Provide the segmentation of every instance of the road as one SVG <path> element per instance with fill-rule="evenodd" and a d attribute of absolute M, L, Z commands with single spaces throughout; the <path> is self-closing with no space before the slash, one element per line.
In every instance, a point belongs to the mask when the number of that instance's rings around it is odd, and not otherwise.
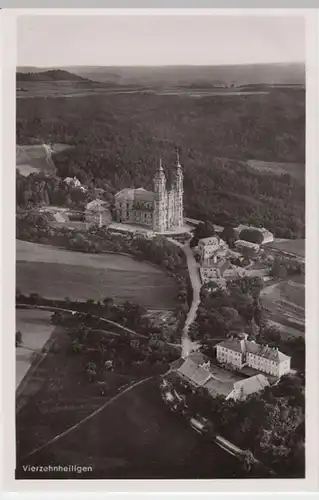
<path fill-rule="evenodd" d="M 181 341 L 182 345 L 182 355 L 184 356 L 188 355 L 191 351 L 199 349 L 199 344 L 190 340 L 189 333 L 189 328 L 196 318 L 197 310 L 200 303 L 200 297 L 201 283 L 199 275 L 198 270 L 197 264 L 192 251 L 188 243 L 184 244 L 184 245 L 177 241 L 169 237 L 168 240 L 181 248 L 186 256 L 189 275 L 190 277 L 193 293 L 193 297 L 191 306 L 188 312 L 184 327 Z"/>

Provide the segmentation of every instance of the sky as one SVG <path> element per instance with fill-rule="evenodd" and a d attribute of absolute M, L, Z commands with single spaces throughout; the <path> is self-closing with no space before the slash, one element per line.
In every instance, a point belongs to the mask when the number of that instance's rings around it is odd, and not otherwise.
<path fill-rule="evenodd" d="M 195 16 L 136 15 L 132 16 L 89 15 L 81 16 L 73 15 L 43 15 L 31 16 L 25 15 L 18 18 L 17 29 L 17 66 L 28 66 L 53 67 L 88 65 L 93 66 L 206 65 L 295 62 L 303 62 L 305 58 L 304 21 L 303 17 L 287 16 L 219 16 L 215 15 Z"/>

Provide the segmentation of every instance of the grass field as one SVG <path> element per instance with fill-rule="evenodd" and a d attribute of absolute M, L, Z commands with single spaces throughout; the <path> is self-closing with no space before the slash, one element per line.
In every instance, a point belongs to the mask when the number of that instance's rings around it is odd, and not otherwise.
<path fill-rule="evenodd" d="M 238 462 L 214 445 L 204 441 L 184 420 L 171 413 L 161 398 L 157 379 L 154 377 L 120 396 L 99 413 L 59 440 L 32 456 L 24 458 L 29 453 L 78 423 L 113 398 L 122 389 L 140 379 L 127 374 L 98 370 L 98 380 L 105 382 L 105 393 L 101 394 L 101 386 L 97 383 L 89 383 L 85 373 L 85 367 L 92 353 L 75 354 L 70 351 L 70 339 L 62 328 L 53 331 L 52 337 L 59 351 L 50 351 L 40 365 L 34 369 L 18 398 L 17 428 L 17 478 L 36 479 L 37 475 L 23 470 L 22 464 L 50 464 L 91 465 L 94 472 L 80 476 L 71 472 L 50 476 L 63 478 L 168 478 L 231 477 L 238 466 Z M 51 477 L 41 473 L 41 478 Z"/>
<path fill-rule="evenodd" d="M 280 282 L 265 288 L 261 295 L 263 304 L 268 310 L 267 315 L 270 320 L 282 326 L 281 331 L 285 332 L 285 328 L 287 325 L 287 336 L 292 335 L 299 336 L 304 334 L 305 322 L 305 285 L 297 279 Z"/>
<path fill-rule="evenodd" d="M 130 94 L 150 92 L 159 95 L 175 95 L 185 97 L 200 97 L 231 96 L 242 95 L 265 94 L 269 93 L 268 89 L 259 90 L 257 89 L 209 88 L 193 88 L 189 89 L 172 87 L 168 85 L 161 89 L 156 86 L 153 90 L 142 85 L 130 86 L 104 86 L 103 83 L 89 82 L 59 81 L 40 81 L 34 82 L 22 81 L 17 84 L 16 98 L 21 99 L 40 97 L 48 98 L 61 97 L 82 97 L 101 94 L 105 95 L 118 94 Z"/>
<path fill-rule="evenodd" d="M 238 466 L 238 462 L 214 445 L 206 442 L 181 419 L 171 413 L 162 400 L 155 380 L 151 380 L 125 394 L 97 415 L 66 436 L 28 460 L 28 463 L 61 463 L 91 465 L 93 469 L 92 473 L 81 475 L 67 473 L 59 476 L 62 478 L 73 477 L 81 478 L 144 479 L 212 478 L 231 477 Z M 33 433 L 39 434 L 40 429 L 42 440 L 51 438 L 62 429 L 64 410 L 63 405 L 56 406 L 51 414 L 52 402 L 43 391 L 37 408 L 31 400 L 29 406 L 24 408 L 18 423 L 21 439 L 21 451 L 25 452 L 33 448 L 32 437 Z M 94 411 L 96 400 L 93 396 L 91 401 L 82 397 L 82 403 L 88 409 L 90 403 Z M 80 420 L 83 410 L 77 413 L 77 407 L 73 404 L 73 416 Z M 20 468 L 20 477 L 32 477 L 22 473 Z M 29 417 L 31 428 L 25 427 Z M 28 436 L 24 435 L 27 428 Z M 68 401 L 70 407 L 72 402 Z"/>
<path fill-rule="evenodd" d="M 26 310 L 18 309 L 16 312 L 16 331 L 21 331 L 23 343 L 26 347 L 37 350 L 42 348 L 51 335 L 55 327 L 50 322 L 51 313 L 49 312 L 37 310 Z M 31 365 L 33 357 L 33 352 L 23 347 L 16 348 L 16 386 L 17 388 Z"/>
<path fill-rule="evenodd" d="M 260 172 L 272 173 L 276 175 L 287 174 L 287 173 L 303 184 L 305 183 L 305 165 L 297 163 L 288 163 L 272 162 L 268 162 L 256 160 L 248 160 L 247 162 L 248 166 Z"/>
<path fill-rule="evenodd" d="M 95 255 L 78 252 L 73 252 L 48 246 L 29 243 L 17 240 L 16 286 L 21 292 L 27 294 L 35 292 L 49 298 L 63 298 L 67 297 L 78 300 L 85 300 L 89 298 L 101 300 L 106 297 L 111 297 L 120 302 L 127 300 L 139 303 L 150 309 L 173 309 L 176 290 L 175 282 L 157 267 L 147 263 L 138 261 L 126 256 L 114 254 L 105 254 Z"/>
<path fill-rule="evenodd" d="M 17 145 L 16 150 L 16 167 L 22 175 L 27 176 L 31 173 L 36 172 L 43 172 L 52 173 L 56 170 L 54 165 L 53 160 L 47 161 L 45 151 L 43 145 Z M 69 145 L 57 143 L 52 146 L 53 152 L 59 152 L 70 147 Z"/>
<path fill-rule="evenodd" d="M 265 244 L 265 248 L 269 249 L 273 249 L 276 251 L 286 252 L 303 258 L 305 257 L 305 239 L 275 239 L 273 242 Z"/>

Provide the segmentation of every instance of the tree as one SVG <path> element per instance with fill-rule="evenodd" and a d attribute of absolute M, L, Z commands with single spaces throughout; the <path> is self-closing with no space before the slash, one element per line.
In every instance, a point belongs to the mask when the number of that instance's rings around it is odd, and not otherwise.
<path fill-rule="evenodd" d="M 239 239 L 242 240 L 253 243 L 260 244 L 263 242 L 263 236 L 260 230 L 256 229 L 245 229 L 241 231 L 239 235 Z"/>
<path fill-rule="evenodd" d="M 286 268 L 282 265 L 280 261 L 276 259 L 273 264 L 271 271 L 271 275 L 275 277 L 277 277 L 281 279 L 285 279 L 287 276 L 287 272 Z"/>
<path fill-rule="evenodd" d="M 225 226 L 221 234 L 221 238 L 227 243 L 229 247 L 233 247 L 234 244 L 237 239 L 237 237 L 235 229 L 231 226 Z"/>

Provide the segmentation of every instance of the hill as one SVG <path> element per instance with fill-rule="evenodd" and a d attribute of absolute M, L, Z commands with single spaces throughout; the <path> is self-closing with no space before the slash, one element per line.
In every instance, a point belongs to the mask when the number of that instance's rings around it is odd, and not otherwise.
<path fill-rule="evenodd" d="M 57 69 L 52 70 L 37 72 L 29 72 L 25 73 L 21 72 L 17 72 L 16 76 L 16 80 L 22 82 L 40 82 L 63 81 L 81 81 L 79 82 L 89 81 L 87 79 L 75 74 L 68 71 Z"/>
<path fill-rule="evenodd" d="M 305 65 L 300 63 L 288 63 L 286 64 L 262 64 L 240 65 L 206 66 L 175 66 L 137 67 L 78 66 L 61 68 L 60 70 L 49 68 L 42 69 L 30 68 L 17 68 L 21 74 L 28 72 L 39 73 L 45 70 L 70 72 L 75 75 L 113 85 L 130 86 L 128 85 L 147 86 L 182 86 L 209 87 L 221 85 L 243 85 L 252 84 L 293 85 L 305 85 Z"/>

